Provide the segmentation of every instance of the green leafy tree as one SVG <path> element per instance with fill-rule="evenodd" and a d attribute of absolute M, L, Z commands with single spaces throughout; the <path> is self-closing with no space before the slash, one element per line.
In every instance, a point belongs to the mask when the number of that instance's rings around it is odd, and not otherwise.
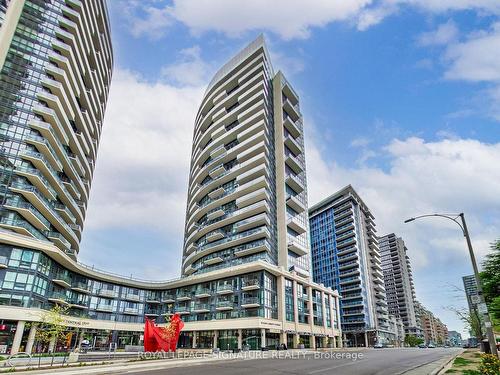
<path fill-rule="evenodd" d="M 421 338 L 419 338 L 414 335 L 406 335 L 404 341 L 407 346 L 414 347 L 423 343 L 425 341 Z"/>
<path fill-rule="evenodd" d="M 64 324 L 65 316 L 69 308 L 64 306 L 57 304 L 52 309 L 43 313 L 41 322 L 38 323 L 35 338 L 43 347 L 43 352 L 47 349 L 50 342 L 54 339 L 56 343 L 60 340 L 66 339 L 66 332 L 67 328 Z"/>
<path fill-rule="evenodd" d="M 500 331 L 500 239 L 498 239 L 490 246 L 491 252 L 486 257 L 482 264 L 484 270 L 480 274 L 481 283 L 483 288 L 483 293 L 496 331 Z"/>

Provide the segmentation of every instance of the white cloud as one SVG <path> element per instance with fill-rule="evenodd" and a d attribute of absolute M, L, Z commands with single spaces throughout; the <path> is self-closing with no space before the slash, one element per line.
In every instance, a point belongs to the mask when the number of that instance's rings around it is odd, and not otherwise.
<path fill-rule="evenodd" d="M 165 66 L 161 70 L 161 75 L 169 81 L 180 86 L 201 86 L 207 84 L 207 78 L 212 70 L 213 70 L 210 65 L 201 59 L 201 50 L 199 46 L 192 46 L 194 47 L 187 48 L 180 51 L 180 60 L 170 65 Z"/>
<path fill-rule="evenodd" d="M 349 20 L 356 16 L 366 5 L 370 4 L 373 0 L 350 0 L 346 1 L 310 0 L 276 0 L 272 1 L 262 0 L 245 1 L 223 0 L 176 0 L 171 11 L 175 18 L 190 27 L 193 32 L 198 33 L 212 30 L 219 31 L 231 36 L 236 36 L 248 31 L 259 30 L 268 30 L 280 35 L 283 39 L 305 38 L 309 36 L 312 27 L 322 27 L 333 21 L 344 21 Z"/>
<path fill-rule="evenodd" d="M 476 32 L 470 35 L 468 39 L 460 43 L 456 43 L 449 46 L 445 53 L 445 58 L 451 64 L 444 75 L 448 79 L 463 80 L 476 82 L 479 81 L 500 81 L 500 22 L 492 25 L 491 30 Z"/>
<path fill-rule="evenodd" d="M 455 41 L 458 37 L 459 31 L 455 23 L 451 19 L 449 21 L 443 24 L 439 25 L 437 29 L 433 31 L 422 33 L 418 38 L 418 44 L 422 46 L 442 45 L 446 45 L 450 43 Z"/>
<path fill-rule="evenodd" d="M 177 236 L 183 232 L 192 132 L 195 114 L 203 92 L 202 87 L 191 87 L 179 88 L 160 83 L 149 83 L 129 71 L 117 69 L 114 74 L 91 195 L 85 229 L 126 228 L 142 227 Z"/>
<path fill-rule="evenodd" d="M 159 8 L 154 6 L 145 1 L 129 0 L 126 2 L 121 2 L 119 6 L 120 6 L 123 13 L 128 20 L 131 34 L 137 37 L 142 35 L 146 35 L 152 39 L 158 39 L 164 36 L 167 29 L 173 24 L 175 20 L 171 15 L 169 7 Z"/>
<path fill-rule="evenodd" d="M 452 223 L 445 220 L 423 221 L 411 225 L 403 224 L 404 219 L 420 214 L 438 212 L 465 212 L 470 228 L 477 254 L 484 255 L 487 250 L 488 243 L 498 236 L 498 227 L 500 227 L 500 168 L 500 144 L 486 144 L 475 140 L 453 139 L 446 139 L 435 142 L 427 142 L 415 137 L 402 140 L 392 140 L 382 151 L 383 159 L 389 163 L 386 168 L 361 166 L 354 168 L 345 168 L 335 163 L 326 163 L 322 155 L 324 146 L 316 140 L 308 138 L 307 149 L 308 187 L 311 205 L 315 203 L 348 184 L 352 184 L 374 213 L 380 234 L 395 232 L 403 236 L 412 252 L 412 262 L 416 268 L 427 265 L 432 260 L 458 260 L 467 255 L 465 245 L 457 227 Z"/>

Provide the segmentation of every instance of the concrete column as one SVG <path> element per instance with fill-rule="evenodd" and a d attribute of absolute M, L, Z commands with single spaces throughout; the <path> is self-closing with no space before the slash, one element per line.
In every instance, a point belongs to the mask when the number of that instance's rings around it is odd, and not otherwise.
<path fill-rule="evenodd" d="M 242 329 L 238 329 L 238 339 L 237 346 L 238 344 L 237 348 L 241 350 L 243 346 Z"/>
<path fill-rule="evenodd" d="M 294 334 L 293 343 L 293 347 L 294 349 L 298 349 L 299 344 L 300 340 L 300 338 L 299 334 Z"/>
<path fill-rule="evenodd" d="M 286 316 L 285 295 L 285 280 L 284 276 L 278 276 L 277 279 L 277 291 L 278 313 L 278 320 L 282 320 L 283 325 L 286 320 Z"/>
<path fill-rule="evenodd" d="M 311 333 L 313 332 L 314 322 L 313 308 L 312 293 L 312 288 L 311 286 L 307 286 L 307 287 L 308 300 L 307 307 L 309 311 L 309 322 Z"/>
<path fill-rule="evenodd" d="M 33 350 L 37 329 L 37 324 L 33 323 L 30 328 L 28 339 L 25 351 L 26 352 L 30 354 Z"/>
<path fill-rule="evenodd" d="M 365 348 L 368 348 L 368 335 L 366 331 L 364 334 L 365 346 Z"/>
<path fill-rule="evenodd" d="M 261 347 L 265 347 L 266 345 L 266 332 L 264 328 L 261 328 Z"/>
<path fill-rule="evenodd" d="M 197 348 L 197 332 L 195 331 L 193 331 L 192 348 L 195 349 Z"/>
<path fill-rule="evenodd" d="M 338 339 L 338 348 L 343 348 L 343 341 L 342 336 L 340 333 L 337 339 Z"/>
<path fill-rule="evenodd" d="M 216 330 L 214 330 L 213 345 L 213 349 L 217 348 L 218 346 L 218 331 Z"/>
<path fill-rule="evenodd" d="M 335 307 L 336 305 L 336 298 L 335 298 L 331 295 L 328 296 L 329 300 L 329 309 L 331 328 L 333 332 L 335 330 L 334 323 L 336 316 L 334 316 L 334 311 L 333 307 L 335 303 Z"/>
<path fill-rule="evenodd" d="M 324 291 L 321 291 L 321 295 L 322 311 L 323 322 L 323 326 L 325 330 L 327 329 L 326 318 L 326 312 L 325 299 L 325 295 Z"/>
<path fill-rule="evenodd" d="M 328 348 L 328 337 L 323 337 L 322 340 L 322 348 Z"/>
<path fill-rule="evenodd" d="M 78 340 L 78 342 L 77 346 L 78 350 L 80 350 L 85 333 L 86 332 L 85 329 L 82 329 L 80 332 Z"/>
<path fill-rule="evenodd" d="M 49 352 L 53 352 L 56 344 L 56 337 L 52 337 L 50 340 L 48 350 Z"/>
<path fill-rule="evenodd" d="M 285 332 L 281 332 L 280 335 L 280 343 L 278 344 L 283 344 L 287 345 L 287 334 Z"/>
<path fill-rule="evenodd" d="M 16 330 L 13 341 L 11 350 L 11 354 L 17 354 L 19 351 L 21 343 L 25 325 L 25 321 L 18 321 Z"/>
<path fill-rule="evenodd" d="M 316 345 L 315 336 L 311 335 L 310 337 L 309 335 L 310 345 L 310 349 L 311 349 L 315 350 L 316 349 Z"/>
<path fill-rule="evenodd" d="M 333 348 L 337 348 L 337 337 L 333 336 L 335 337 L 331 338 L 332 346 Z"/>
<path fill-rule="evenodd" d="M 293 292 L 294 310 L 294 321 L 296 325 L 298 324 L 298 304 L 297 285 L 297 281 L 295 280 L 293 280 Z M 297 329 L 297 325 L 295 328 L 296 329 Z"/>

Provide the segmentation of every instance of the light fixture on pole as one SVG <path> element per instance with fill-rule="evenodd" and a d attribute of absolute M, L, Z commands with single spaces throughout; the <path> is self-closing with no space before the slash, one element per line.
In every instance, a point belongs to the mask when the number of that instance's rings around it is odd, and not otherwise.
<path fill-rule="evenodd" d="M 498 356 L 496 345 L 496 341 L 491 322 L 487 309 L 483 293 L 477 265 L 469 233 L 467 227 L 464 215 L 463 213 L 457 214 L 434 214 L 422 215 L 410 218 L 404 221 L 405 224 L 422 218 L 431 217 L 440 217 L 448 219 L 456 223 L 461 229 L 466 240 L 473 269 L 480 301 L 482 308 L 486 331 L 488 338 L 491 353 Z"/>

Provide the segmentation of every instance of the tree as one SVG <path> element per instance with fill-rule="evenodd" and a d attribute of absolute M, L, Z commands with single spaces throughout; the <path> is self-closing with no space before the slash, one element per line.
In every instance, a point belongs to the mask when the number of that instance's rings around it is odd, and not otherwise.
<path fill-rule="evenodd" d="M 42 321 L 38 325 L 35 337 L 36 340 L 43 345 L 44 350 L 48 347 L 49 343 L 54 340 L 56 344 L 59 340 L 66 339 L 66 331 L 67 327 L 63 324 L 68 307 L 63 306 L 56 304 L 52 309 L 47 311 L 42 314 Z"/>
<path fill-rule="evenodd" d="M 423 343 L 425 341 L 421 338 L 419 338 L 414 335 L 406 335 L 404 341 L 407 346 L 414 347 Z"/>
<path fill-rule="evenodd" d="M 481 315 L 477 309 L 470 311 L 466 309 L 457 309 L 450 306 L 449 310 L 454 312 L 457 316 L 466 326 L 466 328 L 470 330 L 479 341 L 482 341 L 485 337 L 484 327 L 484 323 L 483 319 Z"/>
<path fill-rule="evenodd" d="M 491 252 L 486 257 L 482 264 L 484 270 L 480 274 L 481 283 L 483 288 L 483 292 L 495 330 L 500 330 L 500 238 L 490 245 Z"/>

